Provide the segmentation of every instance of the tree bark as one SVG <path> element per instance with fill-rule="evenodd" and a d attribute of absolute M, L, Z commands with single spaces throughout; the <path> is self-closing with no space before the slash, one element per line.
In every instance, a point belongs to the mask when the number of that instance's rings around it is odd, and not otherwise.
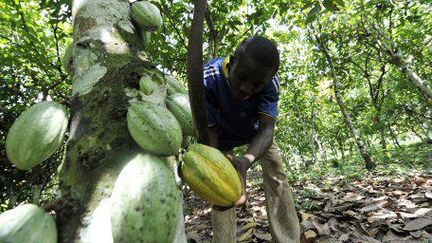
<path fill-rule="evenodd" d="M 112 242 L 110 211 L 110 198 L 113 186 L 119 173 L 125 164 L 138 153 L 142 151 L 133 140 L 128 131 L 126 115 L 130 100 L 137 99 L 136 95 L 133 91 L 139 88 L 139 81 L 142 75 L 149 75 L 163 79 L 163 75 L 148 61 L 141 38 L 138 31 L 129 18 L 130 5 L 128 1 L 116 0 L 74 0 L 73 5 L 73 42 L 74 48 L 70 65 L 73 77 L 73 88 L 71 100 L 71 116 L 68 141 L 65 150 L 65 158 L 59 170 L 60 174 L 60 198 L 52 208 L 55 210 L 60 242 Z M 160 96 L 153 102 L 164 102 L 163 87 Z"/>
<path fill-rule="evenodd" d="M 337 138 L 337 142 L 339 146 L 339 149 L 341 153 L 342 161 L 344 164 L 346 161 L 345 154 L 344 150 L 345 150 L 343 141 L 339 138 Z"/>
<path fill-rule="evenodd" d="M 205 94 L 203 79 L 203 68 L 202 39 L 204 18 L 207 5 L 206 0 L 194 0 L 194 12 L 188 49 L 188 68 L 187 66 L 189 95 L 192 112 L 197 132 L 198 142 L 205 144 L 208 144 L 209 139 L 208 136 L 208 131 L 207 112 Z"/>
<path fill-rule="evenodd" d="M 304 120 L 299 107 L 298 96 L 298 92 L 300 92 L 300 90 L 296 89 L 298 88 L 294 86 L 294 87 L 297 91 L 295 95 L 294 101 L 295 105 L 295 109 L 302 126 L 302 131 L 305 137 L 307 137 L 309 140 L 309 145 L 311 152 L 313 165 L 314 164 L 317 162 L 316 152 L 316 148 L 314 143 L 314 139 L 313 135 L 311 131 L 307 131 L 310 130 L 306 127 L 306 123 Z"/>
<path fill-rule="evenodd" d="M 380 141 L 381 147 L 382 149 L 386 149 L 387 148 L 387 144 L 385 136 L 385 131 L 383 127 L 381 126 L 379 127 L 380 137 Z"/>
<path fill-rule="evenodd" d="M 321 159 L 323 159 L 326 163 L 327 161 L 327 157 L 326 152 L 324 149 L 319 135 L 318 132 L 315 127 L 315 110 L 313 106 L 311 109 L 310 123 L 311 125 L 311 136 L 313 137 L 314 145 L 316 142 Z"/>
<path fill-rule="evenodd" d="M 383 43 L 384 52 L 390 55 L 388 62 L 400 68 L 401 72 L 408 76 L 410 82 L 419 89 L 421 93 L 426 99 L 426 104 L 432 104 L 432 90 L 431 86 L 429 82 L 425 81 L 421 78 L 413 71 L 404 57 L 401 52 L 401 51 L 394 41 L 379 27 L 373 26 L 377 33 L 377 37 L 379 41 Z"/>
<path fill-rule="evenodd" d="M 429 129 L 427 127 L 423 127 L 425 126 L 424 124 L 416 114 L 413 115 L 413 116 L 421 131 L 424 135 L 426 139 L 427 140 L 431 140 L 430 136 L 429 135 Z"/>
<path fill-rule="evenodd" d="M 350 117 L 346 109 L 337 85 L 338 80 L 336 75 L 334 69 L 333 65 L 331 64 L 333 80 L 333 86 L 335 94 L 335 96 L 346 125 L 354 138 L 358 149 L 365 163 L 365 165 L 368 170 L 372 170 L 375 166 L 374 162 L 373 162 L 369 152 L 367 151 L 365 146 L 360 136 L 360 135 L 352 122 Z M 332 62 L 331 61 L 328 55 L 327 60 L 330 64 Z"/>
<path fill-rule="evenodd" d="M 354 138 L 358 149 L 364 161 L 367 170 L 371 170 L 376 166 L 372 159 L 370 154 L 367 150 L 362 140 L 360 135 L 352 122 L 350 117 L 345 107 L 345 105 L 342 99 L 342 96 L 339 89 L 339 83 L 334 64 L 328 51 L 324 44 L 319 37 L 315 35 L 316 42 L 318 43 L 319 48 L 324 55 L 328 64 L 330 67 L 332 77 L 334 93 L 345 123 L 351 134 Z"/>
<path fill-rule="evenodd" d="M 427 99 L 427 104 L 432 104 L 432 88 L 431 88 L 429 83 L 425 81 L 421 78 L 411 69 L 406 61 L 400 53 L 400 52 L 397 53 L 391 52 L 392 59 L 391 59 L 390 63 L 394 64 L 399 67 L 403 74 L 404 73 L 408 77 L 412 84 L 418 88 Z"/>
<path fill-rule="evenodd" d="M 205 14 L 205 18 L 209 31 L 209 35 L 208 44 L 211 51 L 209 51 L 209 56 L 211 59 L 216 58 L 217 58 L 218 54 L 218 41 L 219 43 L 218 36 L 219 34 L 215 28 L 214 22 L 211 16 L 211 13 L 209 9 L 208 8 Z"/>
<path fill-rule="evenodd" d="M 395 134 L 395 133 L 391 127 L 391 124 L 388 124 L 388 128 L 389 132 L 394 144 L 395 145 L 399 148 L 401 148 L 401 144 L 400 146 L 398 139 L 397 138 L 397 134 Z"/>

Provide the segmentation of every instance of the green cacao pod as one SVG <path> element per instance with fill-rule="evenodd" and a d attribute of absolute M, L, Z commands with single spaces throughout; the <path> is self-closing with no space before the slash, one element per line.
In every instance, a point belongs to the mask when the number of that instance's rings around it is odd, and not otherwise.
<path fill-rule="evenodd" d="M 194 129 L 192 114 L 188 95 L 179 93 L 168 96 L 166 101 L 167 107 L 176 118 L 180 125 L 181 125 L 182 129 L 184 135 L 194 136 L 195 134 L 195 127 Z"/>
<path fill-rule="evenodd" d="M 165 161 L 151 155 L 139 154 L 128 162 L 119 175 L 115 183 L 111 197 L 112 201 L 111 217 L 112 231 L 115 242 L 172 242 L 176 230 L 177 220 L 177 215 L 180 211 L 179 198 L 179 192 L 172 172 L 168 167 Z"/>
<path fill-rule="evenodd" d="M 241 180 L 237 172 L 229 160 L 217 149 L 201 144 L 193 144 L 189 146 L 188 151 L 182 156 L 183 162 L 181 169 L 181 175 L 183 179 L 191 188 L 195 192 L 202 198 L 215 205 L 222 206 L 231 206 L 240 198 L 242 190 L 241 184 Z"/>
<path fill-rule="evenodd" d="M 177 93 L 188 94 L 188 91 L 175 79 L 171 76 L 167 75 L 165 77 L 167 88 L 167 93 L 168 95 L 172 95 Z"/>
<path fill-rule="evenodd" d="M 151 153 L 159 155 L 168 156 L 176 154 L 182 143 L 182 131 L 180 125 L 172 113 L 168 109 L 163 106 L 148 102 L 133 102 L 128 109 L 127 118 L 128 128 L 131 135 L 140 147 Z"/>
<path fill-rule="evenodd" d="M 140 79 L 139 83 L 140 89 L 144 94 L 149 95 L 154 92 L 155 88 L 156 90 L 156 85 L 149 75 L 145 75 Z"/>
<path fill-rule="evenodd" d="M 133 21 L 140 27 L 142 31 L 154 31 L 161 27 L 163 22 L 159 9 L 154 5 L 151 3 L 147 1 L 140 1 L 138 2 L 134 2 L 131 7 L 131 11 L 130 14 Z"/>
<path fill-rule="evenodd" d="M 9 131 L 6 142 L 6 151 L 9 159 L 18 169 L 27 170 L 37 165 L 52 155 L 61 145 L 67 128 L 68 120 L 67 110 L 60 104 L 53 101 L 45 101 L 32 106 L 21 114 L 13 124 Z"/>
<path fill-rule="evenodd" d="M 0 242 L 15 243 L 31 242 L 52 243 L 57 243 L 57 232 L 55 223 L 51 215 L 50 215 L 41 208 L 32 204 L 24 204 L 0 214 Z"/>

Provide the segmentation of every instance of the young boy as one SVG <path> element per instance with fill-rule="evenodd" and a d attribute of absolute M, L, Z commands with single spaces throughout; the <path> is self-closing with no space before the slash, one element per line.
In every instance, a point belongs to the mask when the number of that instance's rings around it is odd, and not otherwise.
<path fill-rule="evenodd" d="M 233 56 L 226 58 L 213 59 L 204 66 L 204 82 L 208 112 L 209 140 L 210 145 L 226 153 L 240 174 L 244 190 L 246 185 L 246 173 L 250 166 L 259 159 L 262 167 L 267 210 L 271 228 L 272 242 L 299 242 L 299 224 L 294 205 L 292 194 L 286 180 L 286 175 L 282 167 L 282 160 L 274 140 L 274 127 L 278 112 L 277 107 L 280 90 L 279 81 L 276 73 L 279 67 L 279 54 L 275 45 L 265 37 L 254 36 L 244 39 L 237 48 Z M 213 207 L 212 214 L 213 242 L 234 242 L 236 238 L 236 217 L 234 208 L 223 210 Z M 234 147 L 249 144 L 244 156 L 238 157 L 232 156 L 231 152 Z M 235 203 L 236 207 L 246 202 L 245 190 L 243 196 Z"/>

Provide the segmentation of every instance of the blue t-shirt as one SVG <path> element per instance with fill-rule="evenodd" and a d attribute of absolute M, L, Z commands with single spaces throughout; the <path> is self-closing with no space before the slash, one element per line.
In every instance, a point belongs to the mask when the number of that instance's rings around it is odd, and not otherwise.
<path fill-rule="evenodd" d="M 229 85 L 224 75 L 227 71 L 225 66 L 227 61 L 222 58 L 218 58 L 209 61 L 204 67 L 204 83 L 208 114 L 208 127 L 217 126 L 219 137 L 219 149 L 225 151 L 230 150 L 238 146 L 250 143 L 257 133 L 259 124 L 258 113 L 263 113 L 276 119 L 278 112 L 277 106 L 279 98 L 279 80 L 276 74 L 269 83 L 263 87 L 261 91 L 241 101 L 232 97 Z"/>

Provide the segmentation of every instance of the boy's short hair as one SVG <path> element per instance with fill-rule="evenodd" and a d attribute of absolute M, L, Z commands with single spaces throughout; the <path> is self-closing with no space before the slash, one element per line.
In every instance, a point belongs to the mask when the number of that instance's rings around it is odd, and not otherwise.
<path fill-rule="evenodd" d="M 261 66 L 267 67 L 274 68 L 274 72 L 276 73 L 279 67 L 280 60 L 279 59 L 279 53 L 274 43 L 268 39 L 264 37 L 260 36 L 252 36 L 245 39 L 240 43 L 235 52 L 234 55 L 235 58 L 238 58 L 242 56 L 246 56 L 252 58 L 252 60 Z"/>

